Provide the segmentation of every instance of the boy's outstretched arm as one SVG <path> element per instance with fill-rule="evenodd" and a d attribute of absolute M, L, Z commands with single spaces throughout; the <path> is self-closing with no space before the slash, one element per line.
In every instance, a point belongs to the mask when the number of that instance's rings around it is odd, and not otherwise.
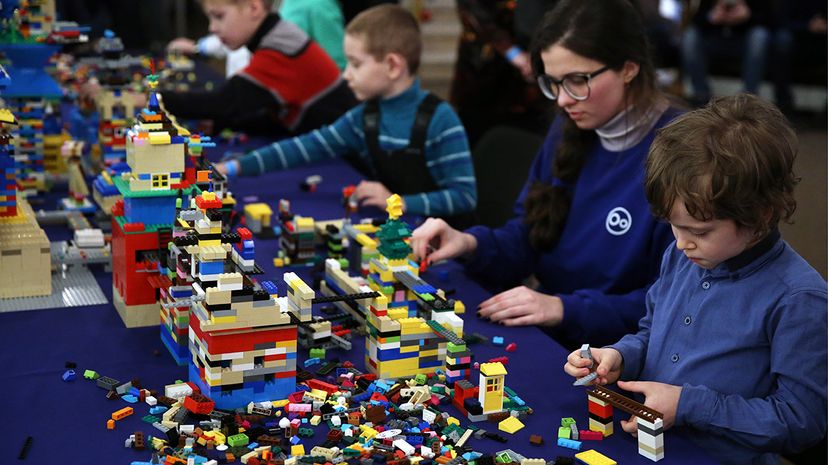
<path fill-rule="evenodd" d="M 250 126 L 261 127 L 265 125 L 267 121 L 272 121 L 279 108 L 279 104 L 276 100 L 266 89 L 238 76 L 233 76 L 215 91 L 161 92 L 162 99 L 165 109 L 180 119 L 208 119 L 213 120 L 216 128 L 222 128 L 243 129 Z M 276 126 L 275 120 L 271 125 Z"/>
<path fill-rule="evenodd" d="M 299 136 L 282 140 L 252 151 L 237 160 L 239 167 L 238 175 L 247 176 L 254 176 L 266 172 L 286 169 L 300 165 L 337 157 L 353 151 L 365 151 L 360 130 L 355 126 L 355 122 L 361 120 L 361 106 L 349 111 L 332 124 Z M 359 115 L 354 114 L 359 110 Z"/>

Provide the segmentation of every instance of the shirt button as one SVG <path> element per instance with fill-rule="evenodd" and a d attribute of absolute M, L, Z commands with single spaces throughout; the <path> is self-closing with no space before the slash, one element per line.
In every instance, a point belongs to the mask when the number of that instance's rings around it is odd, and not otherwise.
<path fill-rule="evenodd" d="M 706 281 L 702 283 L 702 288 L 706 290 L 710 288 L 710 283 Z"/>
<path fill-rule="evenodd" d="M 676 363 L 679 359 L 679 355 L 677 354 L 673 354 L 671 357 L 671 361 L 674 363 Z"/>
<path fill-rule="evenodd" d="M 686 316 L 684 320 L 684 324 L 686 325 L 690 325 L 692 321 L 692 320 L 690 316 Z"/>

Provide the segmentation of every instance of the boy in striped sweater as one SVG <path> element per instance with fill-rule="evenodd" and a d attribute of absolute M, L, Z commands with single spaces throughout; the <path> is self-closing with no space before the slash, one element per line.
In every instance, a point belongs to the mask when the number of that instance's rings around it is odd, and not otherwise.
<path fill-rule="evenodd" d="M 465 131 L 458 117 L 449 105 L 421 89 L 416 75 L 422 47 L 419 26 L 409 11 L 394 5 L 383 5 L 364 11 L 347 26 L 344 47 L 348 63 L 343 76 L 361 103 L 332 124 L 302 135 L 257 149 L 236 160 L 217 164 L 215 168 L 229 176 L 253 176 L 269 171 L 284 169 L 329 158 L 354 155 L 355 160 L 373 180 L 360 182 L 355 193 L 360 205 L 384 208 L 386 198 L 395 192 L 402 196 L 406 214 L 467 219 L 476 207 L 476 183 Z"/>

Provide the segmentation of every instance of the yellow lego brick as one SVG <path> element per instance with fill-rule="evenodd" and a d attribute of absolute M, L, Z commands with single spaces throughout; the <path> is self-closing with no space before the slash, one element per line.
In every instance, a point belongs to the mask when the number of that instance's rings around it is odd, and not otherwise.
<path fill-rule="evenodd" d="M 454 310 L 455 314 L 464 314 L 466 309 L 465 306 L 462 301 L 458 300 L 456 300 Z"/>
<path fill-rule="evenodd" d="M 359 426 L 359 427 L 361 431 L 360 437 L 363 437 L 367 439 L 371 439 L 377 435 L 378 431 L 374 429 L 363 424 Z"/>
<path fill-rule="evenodd" d="M 492 376 L 505 375 L 508 373 L 502 363 L 498 362 L 492 363 L 485 363 L 480 365 L 479 369 L 481 373 L 485 376 Z"/>
<path fill-rule="evenodd" d="M 520 430 L 525 426 L 520 420 L 515 417 L 510 416 L 510 417 L 498 423 L 498 429 L 507 433 L 512 434 Z"/>
<path fill-rule="evenodd" d="M 613 434 L 614 430 L 613 423 L 609 423 L 604 425 L 593 419 L 589 417 L 589 430 L 602 433 L 605 438 Z"/>
<path fill-rule="evenodd" d="M 291 446 L 291 455 L 295 457 L 300 457 L 305 455 L 305 449 L 303 444 L 299 444 Z"/>
<path fill-rule="evenodd" d="M 387 314 L 390 319 L 395 320 L 408 319 L 408 308 L 389 308 Z"/>
<path fill-rule="evenodd" d="M 366 234 L 360 233 L 354 238 L 361 246 L 374 248 L 377 247 L 377 242 Z"/>
<path fill-rule="evenodd" d="M 579 460 L 583 462 L 587 465 L 617 465 L 617 462 L 606 456 L 594 450 L 589 450 L 575 454 L 575 457 Z"/>
<path fill-rule="evenodd" d="M 287 399 L 283 399 L 279 400 L 271 401 L 272 406 L 276 409 L 281 408 L 289 404 L 291 402 Z"/>
<path fill-rule="evenodd" d="M 155 145 L 166 145 L 171 143 L 171 138 L 169 133 L 165 132 L 154 132 L 149 134 L 149 138 L 150 144 Z"/>
<path fill-rule="evenodd" d="M 313 229 L 314 223 L 314 219 L 310 217 L 296 217 L 295 219 L 296 227 L 299 228 L 306 229 L 308 228 Z"/>

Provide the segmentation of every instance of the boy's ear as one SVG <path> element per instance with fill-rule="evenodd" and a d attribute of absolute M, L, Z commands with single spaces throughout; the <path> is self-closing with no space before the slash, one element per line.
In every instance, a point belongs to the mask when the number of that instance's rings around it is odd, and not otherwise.
<path fill-rule="evenodd" d="M 624 64 L 621 73 L 625 84 L 629 84 L 638 74 L 640 70 L 640 66 L 638 63 L 628 60 Z"/>
<path fill-rule="evenodd" d="M 385 61 L 388 67 L 389 79 L 396 79 L 404 74 L 408 72 L 408 65 L 406 60 L 400 54 L 394 53 L 388 53 L 385 57 Z"/>
<path fill-rule="evenodd" d="M 269 11 L 265 6 L 264 0 L 247 0 L 248 7 L 252 13 L 258 16 L 263 13 L 266 15 Z"/>

